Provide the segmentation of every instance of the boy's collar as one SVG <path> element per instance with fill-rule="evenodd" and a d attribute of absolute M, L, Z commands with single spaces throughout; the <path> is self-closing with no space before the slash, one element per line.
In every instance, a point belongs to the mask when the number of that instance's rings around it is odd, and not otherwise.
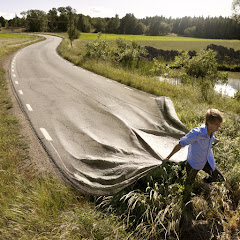
<path fill-rule="evenodd" d="M 204 134 L 205 134 L 209 136 L 208 133 L 207 125 L 205 123 Z M 214 130 L 213 132 L 212 132 L 210 137 L 212 137 L 215 132 Z"/>

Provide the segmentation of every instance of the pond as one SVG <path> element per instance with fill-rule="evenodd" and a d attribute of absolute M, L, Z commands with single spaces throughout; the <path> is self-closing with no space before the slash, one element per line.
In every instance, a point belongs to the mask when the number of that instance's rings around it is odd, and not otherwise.
<path fill-rule="evenodd" d="M 228 72 L 228 83 L 224 85 L 220 84 L 216 84 L 215 89 L 217 91 L 223 94 L 224 95 L 231 96 L 229 97 L 234 97 L 235 93 L 239 90 L 240 90 L 240 73 L 238 72 L 239 73 L 233 72 L 235 73 L 230 72 L 229 74 Z"/>
<path fill-rule="evenodd" d="M 228 75 L 228 83 L 226 84 L 220 84 L 220 83 L 215 85 L 215 90 L 218 92 L 222 93 L 222 95 L 231 96 L 229 97 L 234 97 L 235 93 L 239 90 L 240 90 L 240 72 L 229 72 Z M 180 84 L 179 81 L 179 79 L 175 78 L 171 78 L 159 77 L 158 80 L 161 81 L 166 81 L 171 83 L 172 84 Z"/>

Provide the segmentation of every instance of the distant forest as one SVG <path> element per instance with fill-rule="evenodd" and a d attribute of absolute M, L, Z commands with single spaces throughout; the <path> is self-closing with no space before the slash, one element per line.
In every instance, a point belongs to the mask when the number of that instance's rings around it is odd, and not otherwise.
<path fill-rule="evenodd" d="M 15 16 L 12 20 L 6 20 L 2 17 L 0 17 L 0 27 L 15 28 L 23 28 L 30 32 L 67 32 L 70 21 L 72 21 L 77 29 L 82 32 L 97 32 L 119 34 L 147 35 L 156 36 L 163 36 L 171 34 L 176 34 L 181 36 L 201 38 L 220 39 L 240 39 L 240 24 L 231 18 L 221 17 L 194 17 L 168 18 L 161 16 L 147 17 L 142 19 L 138 19 L 131 13 L 126 14 L 121 20 L 118 15 L 111 18 L 94 18 L 81 14 L 77 14 L 75 10 L 70 7 L 62 7 L 58 8 L 53 8 L 47 13 L 40 10 L 30 10 L 21 13 L 22 17 Z"/>

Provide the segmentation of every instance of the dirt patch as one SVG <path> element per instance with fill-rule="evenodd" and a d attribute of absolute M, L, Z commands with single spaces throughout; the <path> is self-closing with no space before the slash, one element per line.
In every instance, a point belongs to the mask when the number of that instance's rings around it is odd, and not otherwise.
<path fill-rule="evenodd" d="M 11 100 L 13 106 L 11 110 L 10 110 L 13 115 L 19 120 L 20 128 L 20 133 L 24 138 L 29 147 L 29 158 L 23 160 L 23 164 L 22 166 L 26 172 L 35 174 L 44 173 L 57 174 L 52 163 L 46 152 L 32 129 L 30 124 L 22 110 L 16 98 L 14 90 L 11 81 L 9 73 L 10 64 L 14 54 L 12 54 L 4 59 L 2 62 L 3 67 L 5 71 L 5 78 L 7 79 L 8 87 L 8 93 Z"/>

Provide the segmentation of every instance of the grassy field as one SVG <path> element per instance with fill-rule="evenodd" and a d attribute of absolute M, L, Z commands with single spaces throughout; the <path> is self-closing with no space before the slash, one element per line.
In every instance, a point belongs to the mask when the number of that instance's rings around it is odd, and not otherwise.
<path fill-rule="evenodd" d="M 224 46 L 228 48 L 232 48 L 235 50 L 240 50 L 240 40 L 228 40 L 204 39 L 184 37 L 160 36 L 154 36 L 132 35 L 110 34 L 102 34 L 100 37 L 101 40 L 114 41 L 119 38 L 131 41 L 135 41 L 142 46 L 151 46 L 159 49 L 168 50 L 185 50 L 183 51 L 193 50 L 197 51 L 206 47 L 211 44 L 220 45 Z M 97 33 L 81 33 L 79 39 L 86 41 L 90 41 L 97 40 Z M 64 33 L 57 34 L 66 38 L 68 34 Z"/>
<path fill-rule="evenodd" d="M 29 39 L 34 39 L 35 37 L 31 35 L 21 34 L 5 33 L 1 33 L 0 31 L 0 39 L 4 39 L 2 38 L 8 39 L 12 38 L 16 39 L 20 38 L 27 39 L 31 40 Z"/>
<path fill-rule="evenodd" d="M 2 67 L 3 58 L 17 50 L 41 39 L 27 35 L 3 34 L 0 39 L 0 143 L 0 227 L 0 239 L 18 239 L 27 240 L 32 239 L 36 240 L 51 239 L 64 239 L 68 240 L 73 239 L 125 239 L 127 235 L 122 224 L 118 220 L 116 216 L 109 214 L 104 214 L 100 211 L 97 211 L 94 205 L 90 203 L 89 197 L 83 195 L 66 184 L 61 180 L 54 176 L 31 169 L 31 160 L 29 154 L 29 147 L 26 143 L 27 139 L 19 133 L 21 127 L 16 117 L 10 112 L 13 106 L 8 95 L 8 85 L 4 75 L 4 71 Z"/>

